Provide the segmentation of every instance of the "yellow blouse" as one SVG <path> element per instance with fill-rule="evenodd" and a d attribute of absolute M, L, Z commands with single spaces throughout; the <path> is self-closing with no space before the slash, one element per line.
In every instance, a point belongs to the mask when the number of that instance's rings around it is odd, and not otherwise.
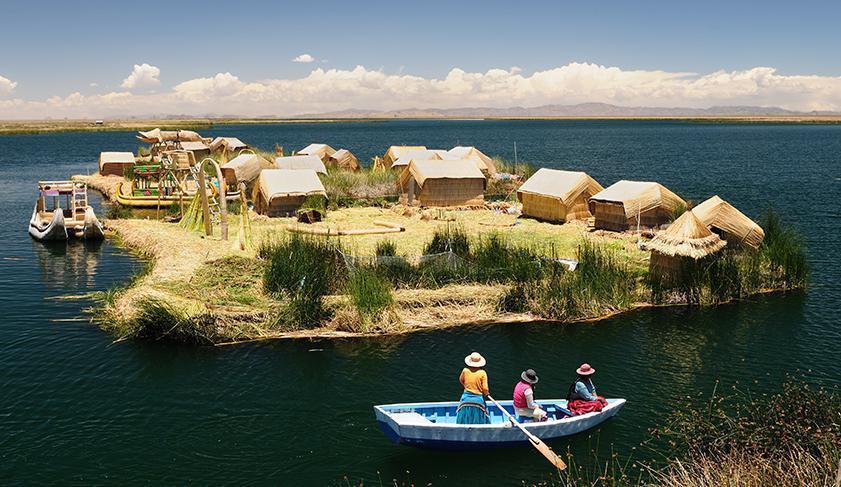
<path fill-rule="evenodd" d="M 476 394 L 485 395 L 489 395 L 489 390 L 487 373 L 482 369 L 477 370 L 476 372 L 472 372 L 469 368 L 464 368 L 461 373 L 459 379 L 465 390 Z"/>

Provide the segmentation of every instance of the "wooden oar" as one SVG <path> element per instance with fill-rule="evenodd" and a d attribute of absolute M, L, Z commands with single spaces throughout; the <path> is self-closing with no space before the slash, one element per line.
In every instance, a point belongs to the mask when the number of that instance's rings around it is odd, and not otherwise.
<path fill-rule="evenodd" d="M 492 397 L 489 394 L 488 397 L 503 413 L 511 422 L 515 426 L 521 430 L 527 437 L 532 445 L 551 463 L 560 470 L 566 469 L 567 465 L 549 446 L 544 443 L 537 437 L 531 433 L 526 429 Z"/>

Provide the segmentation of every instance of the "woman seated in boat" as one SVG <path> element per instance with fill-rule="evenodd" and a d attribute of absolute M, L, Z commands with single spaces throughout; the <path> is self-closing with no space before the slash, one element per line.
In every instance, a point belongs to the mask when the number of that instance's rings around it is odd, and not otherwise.
<path fill-rule="evenodd" d="M 466 366 L 461 373 L 459 379 L 464 389 L 457 409 L 456 424 L 489 424 L 490 420 L 485 399 L 489 394 L 488 380 L 487 373 L 482 369 L 486 364 L 486 360 L 478 352 L 473 352 L 464 359 Z"/>
<path fill-rule="evenodd" d="M 521 373 L 520 381 L 515 386 L 513 394 L 513 402 L 517 419 L 519 422 L 534 421 L 544 421 L 547 417 L 547 412 L 534 402 L 534 387 L 539 380 L 534 369 L 528 369 Z"/>
<path fill-rule="evenodd" d="M 575 371 L 578 375 L 577 379 L 569 388 L 567 397 L 568 401 L 568 408 L 573 414 L 578 415 L 593 412 L 599 412 L 607 405 L 607 401 L 602 397 L 597 395 L 596 389 L 591 378 L 595 371 L 589 364 L 584 363 Z"/>

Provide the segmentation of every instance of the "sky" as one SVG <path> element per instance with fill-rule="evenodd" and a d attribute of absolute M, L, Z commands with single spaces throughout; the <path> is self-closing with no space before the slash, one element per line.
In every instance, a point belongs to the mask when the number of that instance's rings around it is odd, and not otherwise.
<path fill-rule="evenodd" d="M 385 110 L 412 108 L 499 107 L 602 102 L 625 106 L 704 107 L 728 105 L 776 106 L 796 110 L 841 110 L 841 2 L 697 1 L 486 1 L 292 2 L 252 1 L 225 2 L 181 0 L 167 3 L 76 1 L 4 0 L 0 47 L 0 119 L 97 118 L 174 114 L 208 115 L 283 116 L 350 109 Z"/>

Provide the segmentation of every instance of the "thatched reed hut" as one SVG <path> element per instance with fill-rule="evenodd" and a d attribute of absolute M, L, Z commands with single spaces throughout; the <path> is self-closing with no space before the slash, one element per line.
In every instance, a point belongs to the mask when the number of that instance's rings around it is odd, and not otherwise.
<path fill-rule="evenodd" d="M 661 226 L 671 221 L 676 211 L 686 207 L 686 202 L 674 193 L 658 183 L 621 180 L 592 196 L 589 201 L 589 210 L 595 218 L 595 228 L 616 231 L 624 231 L 630 228 L 640 227 L 653 228 Z"/>
<path fill-rule="evenodd" d="M 345 170 L 352 171 L 357 171 L 361 168 L 358 160 L 353 153 L 346 149 L 340 149 L 331 155 L 326 162 L 327 167 L 334 167 Z"/>
<path fill-rule="evenodd" d="M 130 170 L 134 167 L 135 159 L 134 154 L 130 152 L 113 152 L 107 151 L 100 153 L 99 164 L 99 173 L 102 175 L 112 175 L 123 176 L 126 170 Z"/>
<path fill-rule="evenodd" d="M 485 177 L 472 161 L 413 160 L 398 178 L 397 184 L 401 203 L 410 206 L 439 207 L 468 206 L 475 206 L 484 204 L 483 196 L 487 181 Z"/>
<path fill-rule="evenodd" d="M 327 144 L 313 143 L 300 150 L 295 153 L 297 155 L 311 155 L 319 157 L 322 161 L 322 162 L 327 163 L 329 158 L 337 151 Z"/>
<path fill-rule="evenodd" d="M 200 160 L 207 157 L 211 154 L 211 150 L 208 144 L 203 141 L 181 141 L 179 143 L 180 149 L 192 152 L 197 160 Z"/>
<path fill-rule="evenodd" d="M 220 168 L 227 183 L 230 187 L 236 188 L 239 183 L 244 183 L 248 186 L 255 181 L 263 169 L 269 169 L 274 167 L 271 162 L 262 157 L 252 153 L 242 153 L 221 166 Z"/>
<path fill-rule="evenodd" d="M 711 256 L 725 247 L 728 243 L 712 232 L 690 211 L 686 211 L 665 230 L 659 233 L 650 241 L 641 246 L 646 250 L 651 251 L 649 272 L 656 276 L 677 277 L 681 275 L 687 264 Z"/>
<path fill-rule="evenodd" d="M 326 168 L 323 162 L 318 156 L 312 155 L 300 155 L 294 156 L 279 157 L 275 158 L 275 168 L 279 169 L 300 170 L 312 170 L 318 173 L 327 174 Z"/>
<path fill-rule="evenodd" d="M 723 238 L 732 246 L 747 246 L 756 249 L 761 245 L 765 235 L 763 229 L 756 223 L 717 195 L 710 198 L 693 208 L 692 211 L 705 226 Z"/>
<path fill-rule="evenodd" d="M 249 149 L 248 145 L 236 137 L 217 137 L 208 145 L 213 153 L 224 152 L 228 154 L 234 155 L 238 154 L 241 150 Z"/>
<path fill-rule="evenodd" d="M 588 205 L 588 199 L 604 189 L 598 182 L 584 172 L 566 171 L 545 168 L 541 168 L 530 177 L 517 191 L 517 198 L 522 204 L 522 214 L 528 216 L 547 221 L 556 222 L 564 222 L 577 219 L 586 219 L 592 217 Z"/>
<path fill-rule="evenodd" d="M 271 217 L 292 215 L 302 206 L 308 197 L 317 196 L 327 198 L 326 192 L 316 172 L 311 170 L 266 169 L 261 171 L 254 189 L 253 199 L 255 212 Z"/>
<path fill-rule="evenodd" d="M 381 161 L 382 167 L 387 169 L 391 168 L 395 161 L 402 156 L 411 151 L 426 150 L 426 146 L 390 146 Z"/>
<path fill-rule="evenodd" d="M 419 149 L 417 150 L 403 151 L 403 153 L 395 160 L 391 166 L 392 170 L 399 174 L 414 160 L 442 160 L 447 159 L 447 151 L 443 150 L 429 149 Z"/>
<path fill-rule="evenodd" d="M 494 176 L 497 172 L 496 167 L 492 159 L 473 146 L 456 146 L 449 150 L 445 159 L 466 160 L 473 160 L 482 172 L 487 176 Z"/>

